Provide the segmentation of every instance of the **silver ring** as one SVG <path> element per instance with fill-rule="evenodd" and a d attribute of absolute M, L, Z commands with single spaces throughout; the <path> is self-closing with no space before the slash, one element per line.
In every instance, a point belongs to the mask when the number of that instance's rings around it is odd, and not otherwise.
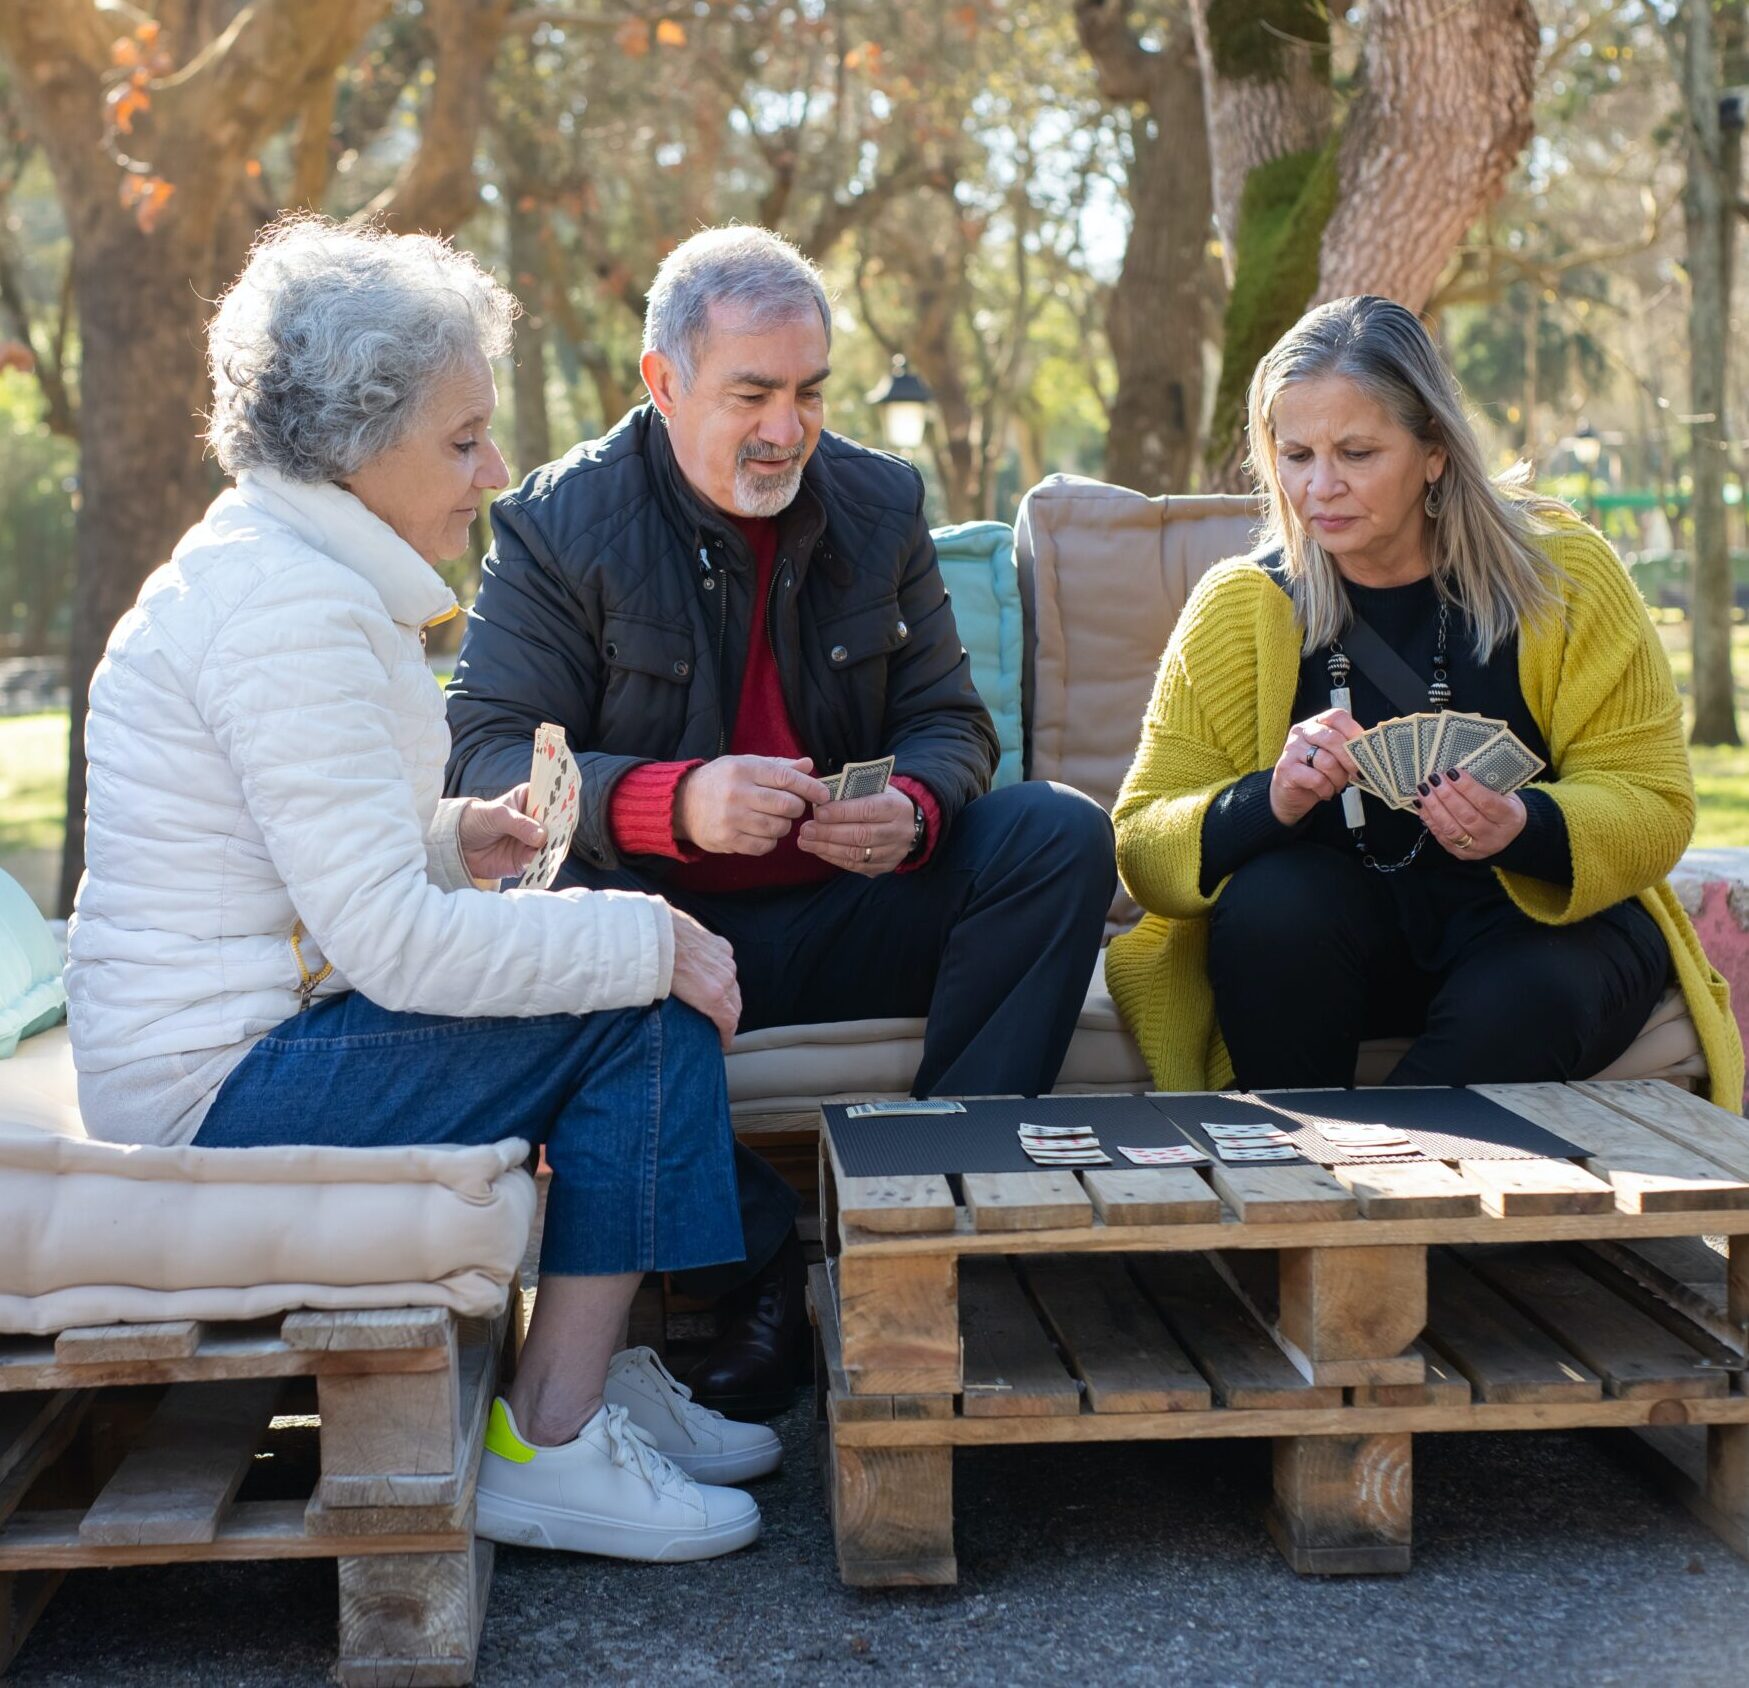
<path fill-rule="evenodd" d="M 1308 751 L 1303 759 L 1307 766 L 1315 766 L 1315 760 L 1320 746 L 1314 746 Z"/>
<path fill-rule="evenodd" d="M 872 861 L 872 847 L 865 847 L 863 859 L 864 866 L 868 864 Z"/>

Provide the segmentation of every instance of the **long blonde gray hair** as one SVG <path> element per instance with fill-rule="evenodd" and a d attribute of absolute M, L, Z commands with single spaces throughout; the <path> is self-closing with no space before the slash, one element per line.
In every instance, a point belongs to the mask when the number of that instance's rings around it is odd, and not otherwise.
<path fill-rule="evenodd" d="M 1560 571 L 1534 540 L 1550 515 L 1571 515 L 1566 506 L 1529 490 L 1529 465 L 1521 463 L 1497 478 L 1490 478 L 1457 381 L 1417 317 L 1400 305 L 1376 295 L 1337 299 L 1308 312 L 1259 363 L 1248 393 L 1250 455 L 1248 465 L 1265 504 L 1261 543 L 1280 552 L 1308 654 L 1340 637 L 1350 621 L 1350 601 L 1333 557 L 1311 538 L 1291 507 L 1277 470 L 1273 410 L 1283 388 L 1302 381 L 1337 376 L 1350 381 L 1425 444 L 1444 447 L 1447 465 L 1430 490 L 1439 514 L 1428 519 L 1427 546 L 1433 581 L 1441 597 L 1461 609 L 1477 653 L 1485 659 L 1515 632 L 1558 610 Z"/>

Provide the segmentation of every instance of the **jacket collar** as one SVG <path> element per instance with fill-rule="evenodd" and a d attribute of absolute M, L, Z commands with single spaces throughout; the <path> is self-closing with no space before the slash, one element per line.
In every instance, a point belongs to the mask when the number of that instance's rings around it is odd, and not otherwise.
<path fill-rule="evenodd" d="M 724 537 L 740 556 L 746 547 L 734 520 L 698 494 L 681 470 L 668 437 L 666 423 L 652 404 L 641 409 L 645 436 L 644 453 L 652 487 L 670 520 L 690 545 L 698 533 Z M 778 518 L 783 547 L 795 558 L 800 576 L 827 528 L 828 483 L 817 449 L 805 466 L 797 496 Z"/>
<path fill-rule="evenodd" d="M 377 592 L 392 620 L 415 630 L 448 619 L 459 611 L 455 595 L 439 575 L 409 544 L 351 493 L 332 483 L 306 483 L 292 480 L 269 468 L 252 468 L 238 475 L 233 498 L 283 523 L 317 551 L 355 572 Z"/>

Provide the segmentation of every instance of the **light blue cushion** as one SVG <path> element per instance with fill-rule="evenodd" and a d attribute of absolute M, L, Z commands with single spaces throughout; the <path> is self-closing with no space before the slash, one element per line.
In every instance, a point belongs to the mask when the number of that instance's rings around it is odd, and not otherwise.
<path fill-rule="evenodd" d="M 20 885 L 8 875 L 0 871 L 0 1060 L 13 1055 L 20 1039 L 60 1022 L 66 1015 L 66 994 L 62 981 L 62 957 L 47 922 Z"/>
<path fill-rule="evenodd" d="M 1021 680 L 1024 649 L 1020 589 L 1014 558 L 1014 531 L 1004 523 L 981 520 L 933 530 L 933 536 L 961 641 L 969 653 L 973 682 L 994 719 L 1001 746 L 1001 758 L 993 784 L 999 788 L 1022 780 L 1023 724 Z"/>

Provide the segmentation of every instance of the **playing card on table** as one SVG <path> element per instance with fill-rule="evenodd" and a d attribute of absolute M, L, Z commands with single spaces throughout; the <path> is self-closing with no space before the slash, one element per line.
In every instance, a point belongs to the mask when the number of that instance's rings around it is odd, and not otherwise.
<path fill-rule="evenodd" d="M 1277 1161 L 1301 1158 L 1293 1147 L 1257 1147 L 1223 1143 L 1216 1146 L 1223 1161 L 1234 1162 Z"/>
<path fill-rule="evenodd" d="M 1266 1122 L 1203 1122 L 1203 1130 L 1216 1141 L 1277 1140 L 1284 1139 L 1285 1134 L 1280 1127 Z"/>
<path fill-rule="evenodd" d="M 1545 764 L 1506 728 L 1498 733 L 1479 749 L 1457 764 L 1461 770 L 1492 790 L 1502 794 L 1510 793 L 1533 777 Z"/>
<path fill-rule="evenodd" d="M 1028 1148 L 1029 1159 L 1042 1166 L 1112 1165 L 1110 1158 L 1098 1149 L 1088 1150 L 1036 1150 Z"/>
<path fill-rule="evenodd" d="M 1118 1145 L 1118 1152 L 1134 1164 L 1140 1166 L 1167 1166 L 1204 1164 L 1209 1159 L 1202 1150 L 1191 1144 L 1184 1145 L 1128 1147 Z"/>
<path fill-rule="evenodd" d="M 1050 1152 L 1062 1150 L 1076 1150 L 1097 1149 L 1101 1146 L 1097 1137 L 1091 1133 L 1072 1137 L 1033 1137 L 1022 1134 L 1020 1138 L 1022 1147 L 1029 1153 L 1035 1150 Z"/>
<path fill-rule="evenodd" d="M 1085 1127 L 1075 1126 L 1049 1126 L 1023 1122 L 1018 1126 L 1018 1134 L 1024 1138 L 1071 1138 L 1092 1135 Z"/>
<path fill-rule="evenodd" d="M 1406 1143 L 1410 1141 L 1406 1134 L 1397 1128 L 1382 1124 L 1364 1123 L 1332 1123 L 1320 1127 L 1320 1134 L 1330 1143 L 1346 1145 L 1384 1143 Z"/>
<path fill-rule="evenodd" d="M 527 813 L 544 825 L 547 834 L 546 841 L 519 879 L 519 888 L 544 890 L 550 886 L 567 857 L 580 812 L 581 776 L 566 744 L 563 728 L 549 723 L 536 731 Z"/>
<path fill-rule="evenodd" d="M 1461 767 L 1466 758 L 1481 748 L 1505 728 L 1505 721 L 1460 712 L 1448 711 L 1440 716 L 1440 729 L 1433 748 L 1433 763 L 1430 771 L 1443 776 L 1450 769 Z"/>
<path fill-rule="evenodd" d="M 848 801 L 880 795 L 886 791 L 895 765 L 895 757 L 889 756 L 875 760 L 849 763 L 827 784 L 834 789 L 833 801 Z"/>
<path fill-rule="evenodd" d="M 929 1099 L 906 1099 L 866 1102 L 850 1105 L 845 1110 L 847 1118 L 907 1116 L 939 1116 L 965 1114 L 965 1104 L 956 1101 Z"/>

